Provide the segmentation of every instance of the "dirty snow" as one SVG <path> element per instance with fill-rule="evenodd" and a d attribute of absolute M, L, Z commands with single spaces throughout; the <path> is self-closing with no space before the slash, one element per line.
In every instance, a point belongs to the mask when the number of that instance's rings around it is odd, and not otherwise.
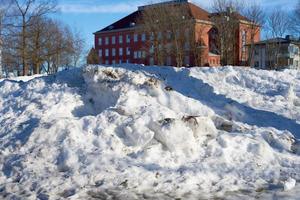
<path fill-rule="evenodd" d="M 267 198 L 297 199 L 300 193 L 300 73 L 292 70 L 274 72 L 232 67 L 183 69 L 167 67 L 149 67 L 134 65 L 123 65 L 118 67 L 88 66 L 83 69 L 76 69 L 61 72 L 56 75 L 24 80 L 0 80 L 0 197 L 8 199 L 56 199 L 69 197 L 73 199 L 163 199 L 182 198 L 186 199 L 215 198 L 239 199 L 244 198 Z"/>

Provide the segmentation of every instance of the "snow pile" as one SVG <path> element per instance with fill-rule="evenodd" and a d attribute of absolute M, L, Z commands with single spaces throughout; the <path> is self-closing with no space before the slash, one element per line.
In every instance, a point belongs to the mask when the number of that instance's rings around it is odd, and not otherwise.
<path fill-rule="evenodd" d="M 206 68 L 202 70 L 192 69 L 192 76 L 199 78 L 213 87 L 216 93 L 222 94 L 241 103 L 246 104 L 254 108 L 273 112 L 295 120 L 300 124 L 300 71 L 295 70 L 275 71 L 258 70 L 250 68 L 242 68 L 227 67 L 223 68 Z"/>
<path fill-rule="evenodd" d="M 190 69 L 179 69 L 168 67 L 148 67 L 127 65 L 117 67 L 87 66 L 84 70 L 77 69 L 62 72 L 54 76 L 36 78 L 27 82 L 4 80 L 0 83 L 0 170 L 0 197 L 11 199 L 23 198 L 54 199 L 63 198 L 82 199 L 91 198 L 142 199 L 201 198 L 226 197 L 237 198 L 241 195 L 269 195 L 263 191 L 274 191 L 284 195 L 293 195 L 293 191 L 298 191 L 297 183 L 300 179 L 299 132 L 299 110 L 294 110 L 297 105 L 292 102 L 299 101 L 299 84 L 290 85 L 282 79 L 282 91 L 279 82 L 274 86 L 271 72 L 237 69 L 230 67 L 214 69 L 204 68 Z M 299 80 L 299 74 L 295 76 L 293 71 L 276 72 L 279 76 L 293 78 L 294 84 Z M 266 101 L 272 100 L 276 108 L 265 107 Z M 257 89 L 261 83 L 264 78 L 264 87 Z M 246 85 L 241 84 L 242 78 Z M 269 122 L 262 119 L 274 120 Z"/>

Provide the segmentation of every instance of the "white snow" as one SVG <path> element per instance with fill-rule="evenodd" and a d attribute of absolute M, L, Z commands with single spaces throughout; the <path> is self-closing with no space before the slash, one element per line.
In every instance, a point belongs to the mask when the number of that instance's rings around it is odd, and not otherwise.
<path fill-rule="evenodd" d="M 28 81 L 4 80 L 0 81 L 0 197 L 8 199 L 56 199 L 69 197 L 73 199 L 101 198 L 130 199 L 164 199 L 181 198 L 185 199 L 216 198 L 236 199 L 253 197 L 272 198 L 274 194 L 287 199 L 295 199 L 299 196 L 300 188 L 297 183 L 300 179 L 300 106 L 300 72 L 291 70 L 277 72 L 231 67 L 209 68 L 196 68 L 148 67 L 136 65 L 122 65 L 117 67 L 89 66 L 83 69 L 64 71 L 52 76 L 38 77 Z"/>
<path fill-rule="evenodd" d="M 284 191 L 286 191 L 290 190 L 294 188 L 296 184 L 296 180 L 292 178 L 289 177 L 287 181 L 284 182 Z"/>

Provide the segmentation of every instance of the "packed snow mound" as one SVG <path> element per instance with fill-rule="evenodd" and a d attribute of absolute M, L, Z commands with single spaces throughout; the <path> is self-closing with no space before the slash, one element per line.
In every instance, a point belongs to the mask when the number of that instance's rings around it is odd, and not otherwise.
<path fill-rule="evenodd" d="M 0 88 L 0 197 L 10 199 L 26 198 L 31 199 L 54 199 L 65 198 L 80 199 L 97 198 L 134 199 L 211 198 L 218 197 L 237 198 L 241 195 L 265 196 L 272 195 L 272 191 L 290 199 L 296 197 L 300 175 L 300 162 L 299 121 L 300 111 L 295 109 L 299 96 L 299 75 L 296 71 L 268 72 L 229 67 L 183 69 L 167 67 L 147 67 L 135 65 L 124 65 L 118 67 L 88 66 L 84 68 L 61 72 L 53 76 L 36 78 L 29 81 L 1 80 Z M 281 78 L 282 84 L 274 85 L 274 74 Z M 274 108 L 264 105 L 273 98 Z M 292 86 L 282 77 L 288 77 L 293 84 Z M 241 84 L 242 78 L 246 85 Z"/>
<path fill-rule="evenodd" d="M 193 69 L 191 73 L 193 77 L 201 78 L 206 83 L 207 83 L 213 87 L 216 93 L 224 95 L 241 103 L 244 103 L 252 107 L 263 110 L 270 111 L 295 120 L 300 124 L 300 71 L 294 70 L 276 71 L 258 70 L 250 68 L 243 68 L 227 67 L 225 68 L 208 68 L 201 70 Z"/>

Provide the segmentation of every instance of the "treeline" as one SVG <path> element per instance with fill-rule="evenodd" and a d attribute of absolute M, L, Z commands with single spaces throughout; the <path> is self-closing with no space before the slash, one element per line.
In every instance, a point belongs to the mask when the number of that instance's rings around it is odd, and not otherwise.
<path fill-rule="evenodd" d="M 2 58 L 2 63 L 0 60 L 0 65 L 5 73 L 6 75 L 12 71 L 17 72 L 17 75 L 28 75 L 37 74 L 44 72 L 51 74 L 57 72 L 61 66 L 62 67 L 77 66 L 83 50 L 84 42 L 79 33 L 74 31 L 63 23 L 50 17 L 50 15 L 55 13 L 57 10 L 57 2 L 50 0 L 0 0 L 0 46 Z"/>

